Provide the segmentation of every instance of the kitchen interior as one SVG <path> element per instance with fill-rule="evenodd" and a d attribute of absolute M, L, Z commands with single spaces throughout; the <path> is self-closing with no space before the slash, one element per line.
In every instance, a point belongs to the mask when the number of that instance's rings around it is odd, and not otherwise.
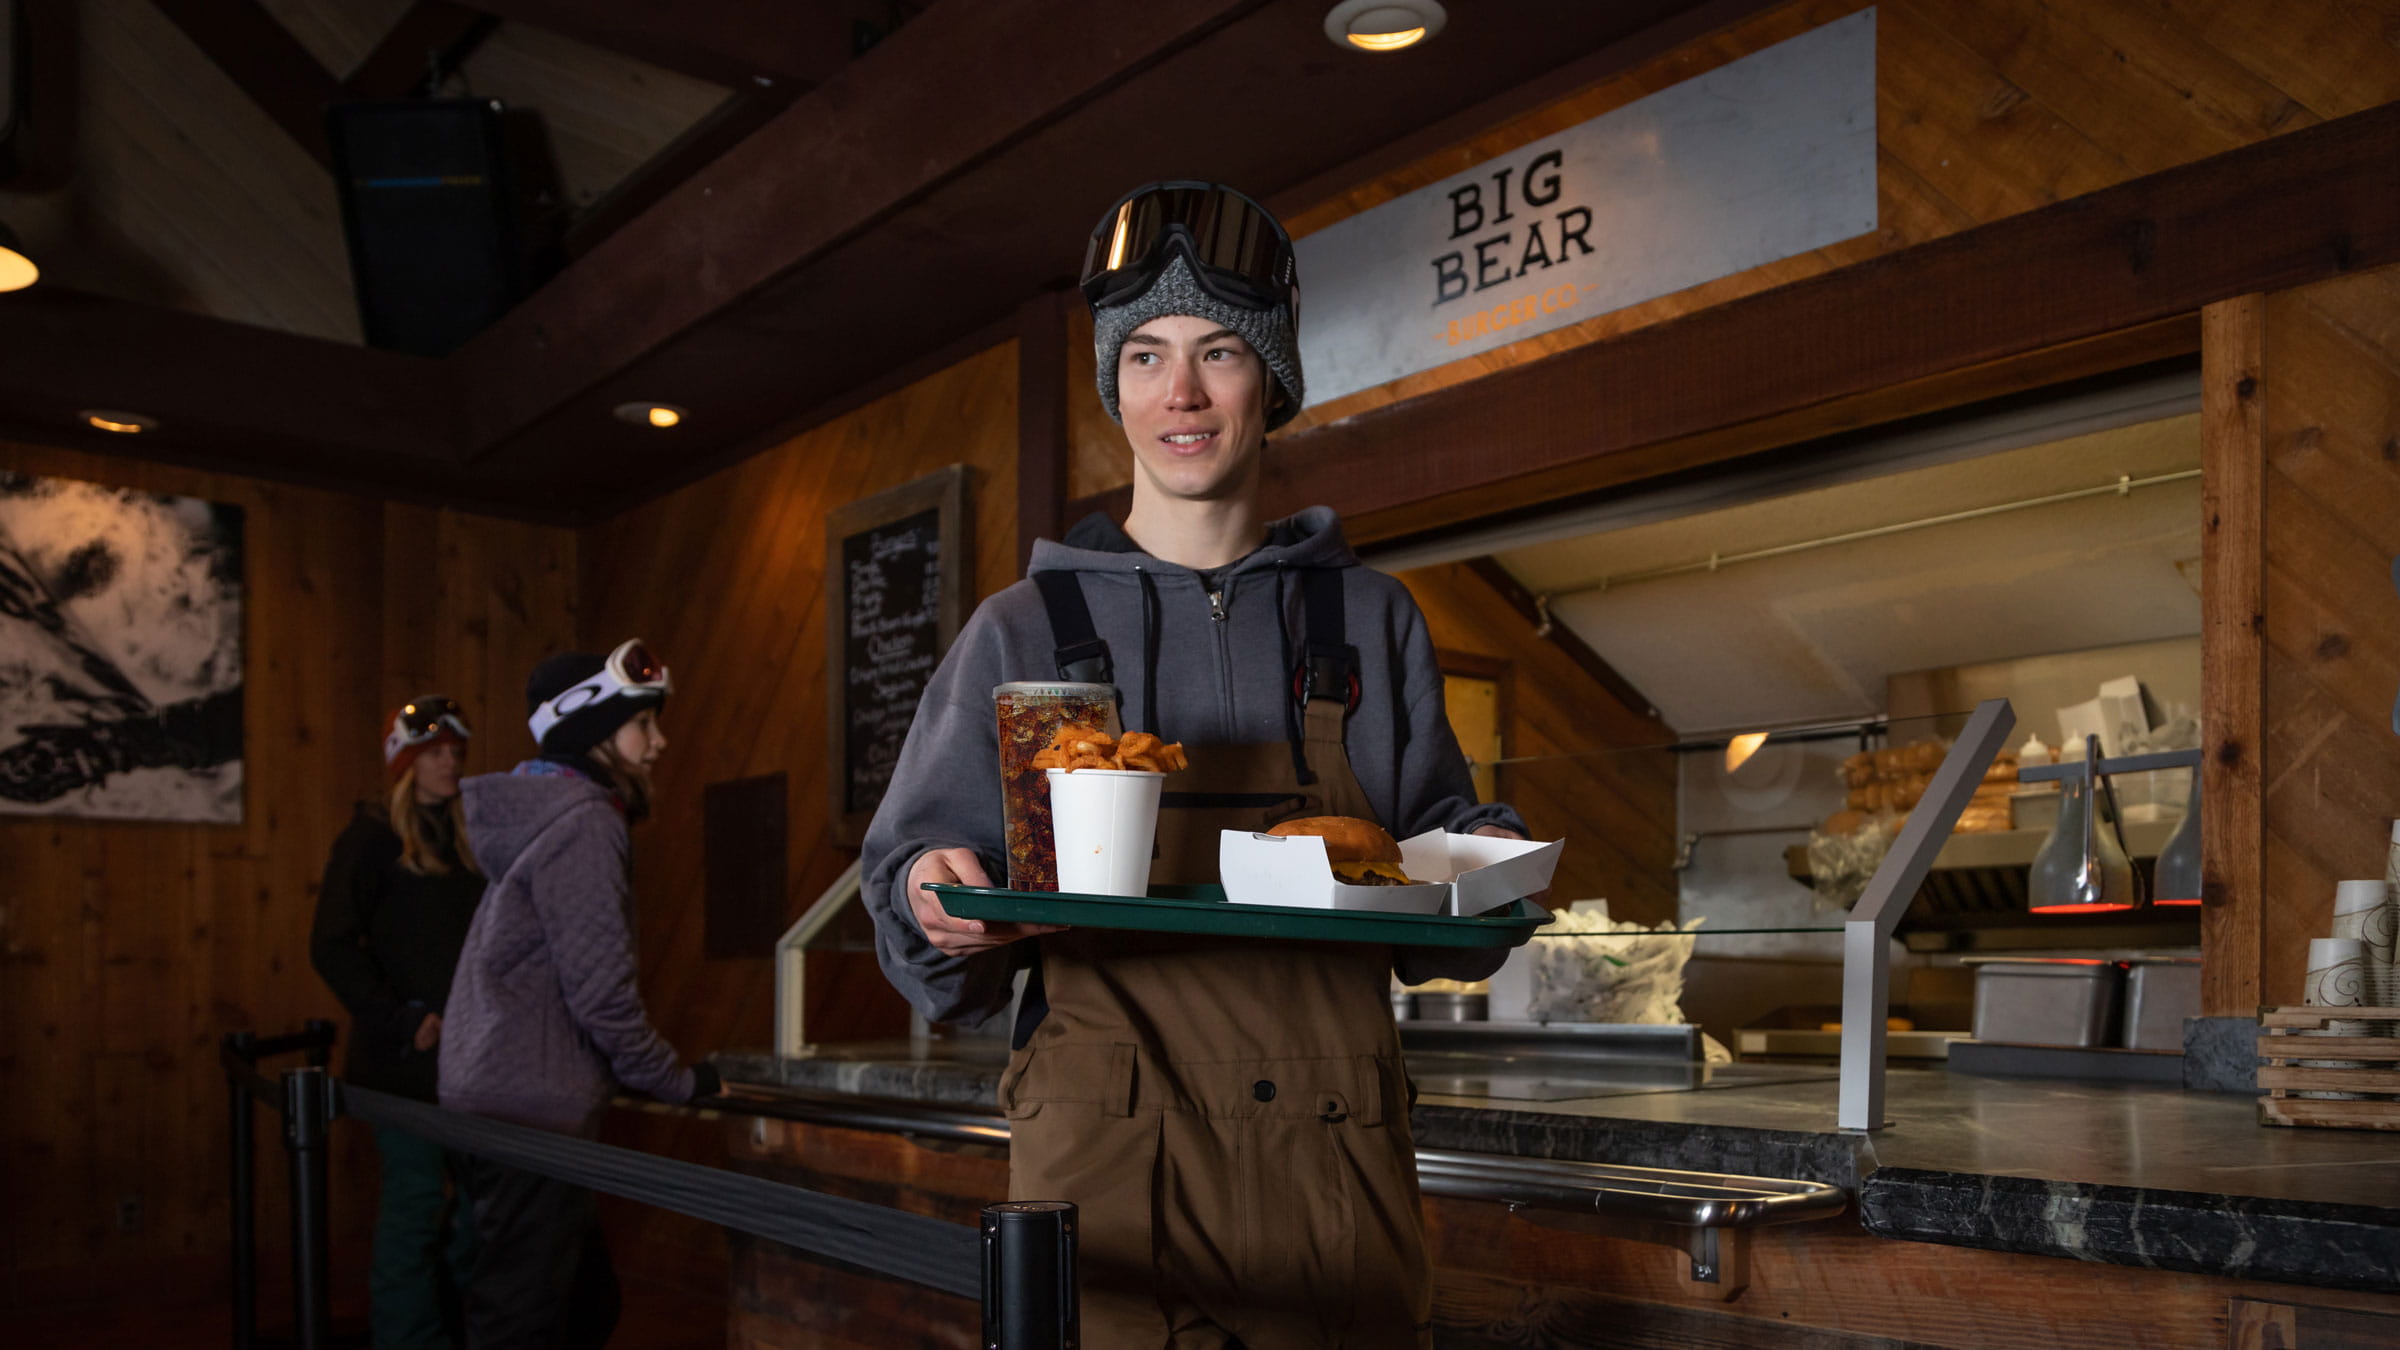
<path fill-rule="evenodd" d="M 1966 715 L 1985 698 L 2010 699 L 2018 729 L 1917 892 L 1895 940 L 1890 1051 L 1894 1064 L 2181 1083 L 2182 1019 L 2200 1014 L 2196 828 L 2159 889 L 2158 862 L 2188 815 L 2192 771 L 2178 767 L 2109 778 L 2097 833 L 2132 862 L 2144 903 L 2106 912 L 2034 913 L 2027 877 L 2059 828 L 2061 784 L 2014 782 L 2013 767 L 2082 757 L 2085 731 L 2110 758 L 2200 745 L 2200 439 L 2197 374 L 2175 371 L 2018 408 L 1868 437 L 1793 477 L 1765 469 L 1374 559 L 1399 569 L 1482 549 L 1676 730 L 1675 742 L 1607 752 L 1663 761 L 1674 786 L 1671 909 L 1650 898 L 1554 893 L 1564 926 L 1663 930 L 1539 937 L 1486 986 L 1417 994 L 1396 1005 L 1418 1025 L 1454 1020 L 1559 1030 L 1587 1020 L 1687 1021 L 1707 1050 L 1693 1083 L 1720 1088 L 1832 1055 L 1841 999 L 1841 924 Z M 1493 788 L 1503 800 L 1572 803 L 1592 756 L 1510 756 L 1502 746 Z M 2049 1054 L 1951 1056 L 1962 1040 L 2080 1052 Z"/>

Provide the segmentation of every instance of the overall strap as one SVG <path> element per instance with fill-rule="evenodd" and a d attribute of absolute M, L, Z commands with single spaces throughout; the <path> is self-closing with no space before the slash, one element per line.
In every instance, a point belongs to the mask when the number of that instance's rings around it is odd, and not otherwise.
<path fill-rule="evenodd" d="M 1343 568 L 1310 568 L 1302 574 L 1305 627 L 1304 655 L 1299 669 L 1294 672 L 1294 698 L 1303 705 L 1326 699 L 1343 701 L 1347 710 L 1355 710 L 1361 694 L 1355 646 L 1347 643 Z"/>
<path fill-rule="evenodd" d="M 1106 641 L 1098 637 L 1078 576 L 1070 571 L 1046 570 L 1030 574 L 1040 591 L 1053 632 L 1057 678 L 1064 682 L 1114 684 L 1113 662 Z"/>

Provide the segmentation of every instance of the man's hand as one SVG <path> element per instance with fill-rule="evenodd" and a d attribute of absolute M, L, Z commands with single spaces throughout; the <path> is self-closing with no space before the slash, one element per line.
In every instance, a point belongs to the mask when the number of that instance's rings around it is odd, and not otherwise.
<path fill-rule="evenodd" d="M 970 955 L 1043 933 L 1065 931 L 1057 926 L 956 919 L 945 913 L 935 896 L 921 888 L 928 883 L 989 887 L 993 884 L 974 851 L 966 848 L 946 848 L 927 851 L 911 866 L 904 884 L 908 901 L 918 925 L 935 948 L 948 956 Z"/>
<path fill-rule="evenodd" d="M 1518 840 L 1524 840 L 1526 836 L 1506 827 L 1490 824 L 1476 827 L 1471 833 L 1476 835 Z M 1552 889 L 1546 887 L 1543 891 L 1523 898 L 1533 904 L 1547 909 Z"/>
<path fill-rule="evenodd" d="M 421 1052 L 431 1050 L 439 1043 L 442 1019 L 438 1014 L 428 1013 L 419 1024 L 413 1036 L 412 1042 L 414 1049 Z"/>

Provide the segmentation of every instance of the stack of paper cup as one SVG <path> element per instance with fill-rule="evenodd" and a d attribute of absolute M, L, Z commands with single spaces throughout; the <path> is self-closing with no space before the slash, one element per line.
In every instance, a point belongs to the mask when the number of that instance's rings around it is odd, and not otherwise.
<path fill-rule="evenodd" d="M 1147 894 L 1164 774 L 1156 772 L 1090 769 L 1047 769 L 1060 893 L 1139 897 Z"/>
<path fill-rule="evenodd" d="M 2309 945 L 2303 1003 L 2315 1007 L 2357 1007 L 2367 1005 L 2366 975 L 2368 963 L 2367 943 L 2357 938 L 2312 939 Z M 2354 1020 L 2330 1019 L 2324 1032 L 2301 1032 L 2305 1035 L 2344 1036 L 2370 1035 L 2373 1024 Z M 2301 1067 L 2324 1068 L 2363 1068 L 2363 1060 L 2300 1060 Z M 2304 1091 L 2299 1096 L 2320 1099 L 2355 1099 L 2364 1093 Z"/>
<path fill-rule="evenodd" d="M 2386 883 L 2381 880 L 2350 880 L 2337 883 L 2333 909 L 2331 936 L 2336 939 L 2354 939 L 2365 943 L 2366 965 L 2363 975 L 2363 1001 L 2367 1006 L 2390 1007 L 2400 991 L 2393 988 L 2395 920 L 2400 920 L 2400 913 L 2387 903 Z M 2387 1035 L 2391 1031 L 2389 1022 L 2376 1027 Z"/>

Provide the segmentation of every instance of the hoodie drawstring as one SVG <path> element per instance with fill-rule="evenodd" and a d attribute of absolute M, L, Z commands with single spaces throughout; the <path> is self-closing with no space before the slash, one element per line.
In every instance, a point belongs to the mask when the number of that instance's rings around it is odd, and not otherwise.
<path fill-rule="evenodd" d="M 1146 569 L 1136 564 L 1134 569 L 1139 577 L 1143 594 L 1143 725 L 1155 735 L 1159 731 L 1155 720 L 1157 671 L 1160 655 L 1160 638 L 1158 620 L 1158 599 L 1154 576 Z"/>
<path fill-rule="evenodd" d="M 1299 701 L 1290 688 L 1283 691 L 1287 737 L 1297 784 L 1304 786 L 1313 785 L 1316 779 L 1306 759 Z M 1289 613 L 1287 608 L 1285 563 L 1279 557 L 1276 562 L 1276 610 L 1281 652 L 1281 668 L 1287 681 L 1293 679 L 1298 671 L 1293 656 Z"/>

